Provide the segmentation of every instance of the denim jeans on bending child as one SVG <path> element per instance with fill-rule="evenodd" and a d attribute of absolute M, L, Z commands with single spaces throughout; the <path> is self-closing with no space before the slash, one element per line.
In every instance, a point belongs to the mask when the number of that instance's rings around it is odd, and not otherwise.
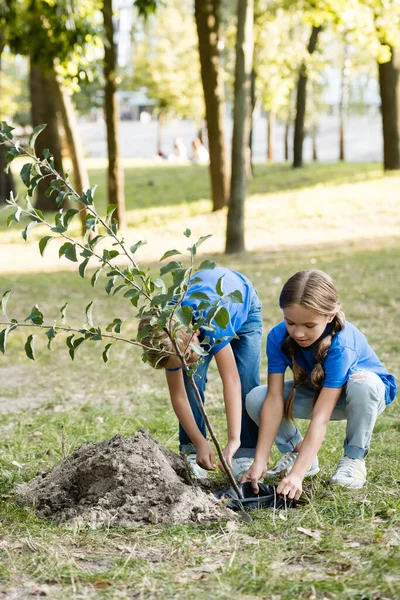
<path fill-rule="evenodd" d="M 246 412 L 245 405 L 246 396 L 254 387 L 259 386 L 260 380 L 259 375 L 262 335 L 261 303 L 256 292 L 254 292 L 247 319 L 237 333 L 238 339 L 232 339 L 230 342 L 241 381 L 242 405 L 241 446 L 235 454 L 235 458 L 244 457 L 254 457 L 258 433 L 258 427 Z M 185 387 L 196 423 L 202 434 L 206 437 L 206 426 L 198 405 L 194 391 L 190 383 L 190 378 L 184 374 Z M 194 376 L 194 380 L 199 390 L 200 395 L 204 404 L 208 368 L 213 356 L 207 355 L 199 366 Z M 186 454 L 195 453 L 196 450 L 181 425 L 179 425 L 179 434 L 180 450 Z"/>
<path fill-rule="evenodd" d="M 344 441 L 344 455 L 354 459 L 361 459 L 365 457 L 368 451 L 373 430 L 377 416 L 381 414 L 385 408 L 386 388 L 379 376 L 372 372 L 360 370 L 353 373 L 348 380 L 332 413 L 330 420 L 347 420 L 346 437 Z M 275 439 L 276 444 L 281 453 L 291 452 L 302 439 L 301 435 L 295 424 L 291 421 L 283 419 Z M 293 418 L 310 419 L 313 407 L 314 397 L 314 391 L 302 384 L 297 388 L 293 410 Z M 251 391 L 246 397 L 246 407 L 248 413 L 257 425 L 259 425 L 260 411 L 266 397 L 267 386 L 259 386 Z M 293 387 L 293 381 L 285 381 L 284 388 L 284 396 L 285 400 Z"/>

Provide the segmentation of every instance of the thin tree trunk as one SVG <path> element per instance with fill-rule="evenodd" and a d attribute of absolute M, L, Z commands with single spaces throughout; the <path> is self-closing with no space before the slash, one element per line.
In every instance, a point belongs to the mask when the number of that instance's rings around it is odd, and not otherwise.
<path fill-rule="evenodd" d="M 270 164 L 274 162 L 274 145 L 275 137 L 276 117 L 275 113 L 270 110 L 267 114 L 267 160 Z"/>
<path fill-rule="evenodd" d="M 165 120 L 165 116 L 163 112 L 160 111 L 158 117 L 157 139 L 157 155 L 164 158 L 164 154 L 162 150 L 162 138 L 163 128 Z"/>
<path fill-rule="evenodd" d="M 15 185 L 12 173 L 10 169 L 6 172 L 6 158 L 7 149 L 5 145 L 1 145 L 0 148 L 0 204 L 4 204 L 6 200 L 10 197 L 11 193 L 15 194 Z M 2 90 L 2 65 L 1 60 L 4 47 L 4 36 L 1 32 L 0 37 L 0 110 L 1 112 Z M 3 119 L 3 116 L 0 111 L 0 123 Z"/>
<path fill-rule="evenodd" d="M 199 44 L 199 51 L 202 81 L 205 103 L 210 163 L 210 172 L 213 206 L 213 211 L 221 210 L 225 205 L 228 197 L 229 181 L 228 170 L 226 160 L 225 115 L 224 87 L 219 44 L 221 0 L 195 0 L 195 15 Z"/>
<path fill-rule="evenodd" d="M 295 168 L 302 167 L 303 163 L 304 126 L 306 107 L 306 90 L 308 77 L 306 64 L 304 63 L 300 66 L 299 78 L 297 87 L 296 112 L 294 132 L 294 145 L 293 150 L 294 156 L 293 167 Z M 322 28 L 320 27 L 313 26 L 307 50 L 310 55 L 314 52 L 317 43 L 318 35 Z"/>
<path fill-rule="evenodd" d="M 103 16 L 105 35 L 104 58 L 105 94 L 104 103 L 105 117 L 107 132 L 108 164 L 108 204 L 117 204 L 117 208 L 114 214 L 121 229 L 125 226 L 125 207 L 124 184 L 124 175 L 120 158 L 118 132 L 119 112 L 117 93 L 116 75 L 117 63 L 116 49 L 114 41 L 113 13 L 112 0 L 103 0 L 102 12 Z"/>
<path fill-rule="evenodd" d="M 249 138 L 251 123 L 251 77 L 253 62 L 253 24 L 254 0 L 238 0 L 238 10 L 234 99 L 232 150 L 232 173 L 229 206 L 227 224 L 226 253 L 240 252 L 245 250 L 244 235 L 244 206 L 247 186 L 246 163 L 249 158 Z"/>
<path fill-rule="evenodd" d="M 58 80 L 55 74 L 53 83 L 54 89 L 54 93 L 62 120 L 66 138 L 70 158 L 72 163 L 75 189 L 80 196 L 90 187 L 89 176 L 84 161 L 83 148 L 76 119 L 75 113 L 70 96 L 67 91 L 63 89 L 62 85 Z M 79 213 L 82 226 L 82 235 L 84 235 L 86 228 L 86 221 L 87 211 L 84 205 L 78 202 Z"/>
<path fill-rule="evenodd" d="M 390 61 L 383 64 L 379 64 L 379 75 L 381 102 L 384 158 L 383 162 L 384 170 L 395 170 L 400 169 L 400 118 L 399 114 L 400 108 L 400 49 L 391 48 L 392 55 Z"/>
<path fill-rule="evenodd" d="M 317 128 L 318 127 L 314 126 L 312 128 L 312 159 L 314 162 L 318 161 L 317 146 Z"/>
<path fill-rule="evenodd" d="M 344 47 L 344 52 L 341 79 L 341 96 L 339 106 L 339 161 L 345 161 L 345 134 L 344 119 L 348 108 L 349 90 L 349 78 L 350 60 L 348 57 L 348 48 L 346 44 Z"/>
<path fill-rule="evenodd" d="M 49 149 L 54 157 L 55 170 L 60 173 L 63 174 L 62 157 L 62 149 L 56 105 L 53 91 L 52 76 L 44 73 L 40 67 L 31 60 L 30 67 L 30 90 L 31 100 L 32 122 L 33 127 L 43 124 L 47 124 L 47 126 L 37 138 L 36 143 L 36 154 L 42 157 L 44 149 Z M 44 195 L 50 183 L 50 178 L 46 177 L 39 182 L 37 189 L 37 193 L 35 207 L 43 211 L 57 211 L 60 207 L 55 203 L 56 192 L 52 193 L 48 198 Z M 66 208 L 68 204 L 64 202 L 62 206 Z"/>
<path fill-rule="evenodd" d="M 288 118 L 285 123 L 284 136 L 284 157 L 286 162 L 290 161 L 289 160 L 289 139 L 290 123 L 290 119 Z"/>
<path fill-rule="evenodd" d="M 249 141 L 249 150 L 250 148 L 249 157 L 249 161 L 247 165 L 247 175 L 248 181 L 252 181 L 254 173 L 253 152 L 253 146 L 254 138 L 253 134 L 254 124 L 254 112 L 256 104 L 256 84 L 257 74 L 255 69 L 253 65 L 251 76 L 251 123 Z M 254 63 L 254 57 L 253 60 Z"/>

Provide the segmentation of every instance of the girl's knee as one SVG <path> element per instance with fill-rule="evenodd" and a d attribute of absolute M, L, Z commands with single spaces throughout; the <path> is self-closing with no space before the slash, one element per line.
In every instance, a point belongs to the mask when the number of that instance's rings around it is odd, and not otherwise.
<path fill-rule="evenodd" d="M 245 404 L 246 410 L 250 417 L 257 423 L 259 422 L 259 417 L 262 406 L 266 397 L 267 391 L 267 385 L 259 386 L 252 389 L 246 396 L 245 400 Z"/>
<path fill-rule="evenodd" d="M 371 402 L 375 404 L 385 404 L 385 387 L 380 377 L 373 373 L 366 371 L 357 371 L 350 376 L 346 387 L 346 398 L 347 402 L 356 402 L 359 404 L 365 405 Z"/>

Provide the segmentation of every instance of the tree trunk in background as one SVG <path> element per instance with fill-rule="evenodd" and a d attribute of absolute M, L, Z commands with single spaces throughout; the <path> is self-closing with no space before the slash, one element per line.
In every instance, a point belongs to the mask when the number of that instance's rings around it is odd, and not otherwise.
<path fill-rule="evenodd" d="M 381 107 L 383 134 L 384 158 L 383 166 L 385 170 L 393 170 L 400 169 L 400 78 L 400 49 L 391 48 L 392 56 L 390 61 L 383 64 L 379 64 L 379 75 L 381 102 Z"/>
<path fill-rule="evenodd" d="M 249 157 L 249 161 L 247 165 L 247 173 L 248 181 L 252 181 L 254 173 L 253 152 L 253 143 L 254 139 L 253 135 L 254 119 L 254 112 L 256 104 L 256 84 L 257 74 L 255 69 L 253 66 L 251 74 L 251 121 L 249 141 L 249 150 L 250 148 Z M 254 57 L 253 60 L 254 63 Z"/>
<path fill-rule="evenodd" d="M 249 158 L 249 139 L 251 124 L 251 77 L 253 62 L 253 24 L 254 0 L 238 0 L 238 10 L 234 98 L 232 153 L 232 171 L 229 206 L 227 224 L 226 253 L 240 252 L 245 250 L 244 235 L 244 206 L 247 186 L 246 165 Z"/>
<path fill-rule="evenodd" d="M 345 159 L 345 150 L 344 129 L 344 118 L 342 113 L 340 113 L 339 120 L 339 161 L 344 161 Z"/>
<path fill-rule="evenodd" d="M 11 170 L 5 171 L 6 167 L 6 162 L 5 158 L 7 151 L 7 147 L 1 144 L 0 149 L 0 204 L 3 204 L 10 196 L 11 192 L 15 195 L 15 186 L 13 176 Z M 0 34 L 0 112 L 1 110 L 1 100 L 2 98 L 1 81 L 2 72 L 1 57 L 4 46 L 3 36 L 4 35 Z M 0 114 L 0 122 L 2 121 L 4 116 Z"/>
<path fill-rule="evenodd" d="M 164 154 L 162 150 L 162 135 L 165 118 L 164 114 L 160 111 L 158 118 L 157 139 L 157 155 L 164 158 Z"/>
<path fill-rule="evenodd" d="M 199 51 L 202 81 L 205 103 L 210 161 L 210 172 L 213 206 L 213 212 L 222 209 L 225 205 L 228 197 L 229 179 L 226 159 L 225 114 L 223 71 L 221 65 L 219 44 L 220 18 L 221 0 L 195 0 L 195 15 L 199 44 Z"/>
<path fill-rule="evenodd" d="M 289 137 L 290 125 L 290 121 L 288 118 L 285 124 L 284 135 L 284 158 L 287 163 L 289 160 Z"/>
<path fill-rule="evenodd" d="M 53 85 L 54 93 L 64 128 L 69 154 L 73 167 L 74 183 L 75 189 L 79 195 L 82 195 L 83 191 L 88 189 L 90 185 L 88 173 L 84 161 L 83 148 L 75 113 L 69 93 L 63 87 L 54 74 Z M 87 211 L 85 205 L 78 203 L 79 212 L 82 226 L 82 235 L 86 230 L 86 221 Z"/>
<path fill-rule="evenodd" d="M 267 114 L 267 160 L 270 164 L 274 162 L 274 142 L 275 138 L 276 116 L 274 112 L 270 111 Z"/>
<path fill-rule="evenodd" d="M 55 170 L 63 175 L 62 156 L 62 145 L 60 136 L 56 105 L 53 90 L 52 76 L 45 74 L 39 66 L 34 64 L 31 59 L 30 68 L 30 87 L 32 122 L 32 126 L 35 127 L 42 124 L 47 124 L 47 126 L 37 138 L 36 143 L 36 152 L 37 156 L 42 156 L 44 150 L 48 148 L 54 157 Z M 51 177 L 46 177 L 38 183 L 35 207 L 43 211 L 56 211 L 60 208 L 55 204 L 56 191 L 47 198 L 45 193 L 51 181 Z M 63 203 L 63 208 L 66 208 L 67 204 Z"/>
<path fill-rule="evenodd" d="M 345 128 L 344 124 L 345 120 L 345 116 L 348 110 L 349 92 L 349 80 L 350 66 L 351 62 L 349 58 L 349 49 L 346 43 L 344 47 L 343 62 L 341 76 L 341 94 L 339 106 L 339 161 L 345 161 Z"/>
<path fill-rule="evenodd" d="M 318 161 L 317 146 L 317 128 L 318 127 L 314 126 L 312 128 L 312 160 L 314 161 Z"/>
<path fill-rule="evenodd" d="M 114 214 L 120 228 L 125 227 L 125 207 L 124 184 L 124 174 L 120 159 L 118 134 L 119 112 L 117 93 L 116 75 L 117 63 L 116 48 L 114 42 L 114 36 L 112 0 L 104 0 L 102 8 L 105 35 L 104 54 L 104 66 L 105 88 L 104 108 L 107 133 L 108 165 L 108 204 L 117 204 L 117 208 Z"/>
<path fill-rule="evenodd" d="M 297 88 L 296 108 L 296 112 L 294 132 L 294 145 L 293 149 L 294 157 L 293 167 L 295 168 L 302 167 L 303 163 L 304 126 L 306 107 L 306 89 L 308 76 L 307 75 L 307 68 L 305 63 L 303 63 L 300 68 L 299 77 Z M 321 27 L 317 27 L 313 26 L 309 42 L 307 49 L 309 54 L 313 53 L 316 47 L 319 32 L 321 31 Z"/>

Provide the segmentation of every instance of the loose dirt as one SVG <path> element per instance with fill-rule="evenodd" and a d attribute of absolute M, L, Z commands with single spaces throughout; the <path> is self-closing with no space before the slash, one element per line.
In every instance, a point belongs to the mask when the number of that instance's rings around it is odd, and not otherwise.
<path fill-rule="evenodd" d="M 160 443 L 152 439 L 146 431 L 141 430 L 131 437 L 116 436 L 101 443 L 86 443 L 58 463 L 48 472 L 40 474 L 29 482 L 21 485 L 16 490 L 18 503 L 33 507 L 37 515 L 59 522 L 76 520 L 94 527 L 106 525 L 128 527 L 140 523 L 180 524 L 185 523 L 208 523 L 235 516 L 221 501 L 217 501 L 214 496 L 193 483 L 184 458 L 168 450 Z"/>

